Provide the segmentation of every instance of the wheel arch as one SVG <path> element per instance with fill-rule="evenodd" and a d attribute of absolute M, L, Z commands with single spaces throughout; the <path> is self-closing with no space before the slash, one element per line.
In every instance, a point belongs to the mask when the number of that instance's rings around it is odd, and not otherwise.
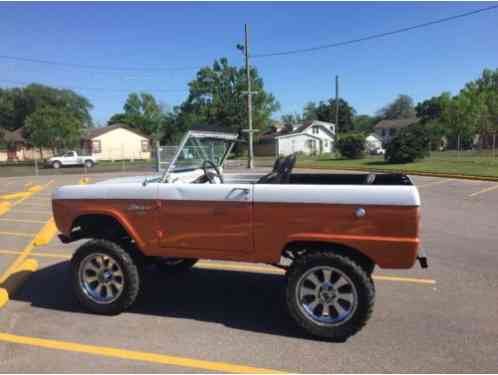
<path fill-rule="evenodd" d="M 307 253 L 319 251 L 328 251 L 351 258 L 353 260 L 357 263 L 368 273 L 372 273 L 376 264 L 374 260 L 369 257 L 359 250 L 347 245 L 336 242 L 312 241 L 292 241 L 287 243 L 282 252 L 282 256 L 285 256 L 290 253 L 293 257 L 297 257 L 303 252 Z"/>
<path fill-rule="evenodd" d="M 76 239 L 83 238 L 103 239 L 115 242 L 120 243 L 124 249 L 134 258 L 141 257 L 143 254 L 141 250 L 141 243 L 131 228 L 118 217 L 109 212 L 104 213 L 84 213 L 73 220 L 71 228 L 71 232 L 76 234 Z"/>

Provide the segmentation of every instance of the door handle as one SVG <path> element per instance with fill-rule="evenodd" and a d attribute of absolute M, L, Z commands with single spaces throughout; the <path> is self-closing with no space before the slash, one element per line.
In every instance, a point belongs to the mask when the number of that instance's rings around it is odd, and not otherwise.
<path fill-rule="evenodd" d="M 245 194 L 249 194 L 250 193 L 250 189 L 248 188 L 243 188 L 237 187 L 233 189 L 232 192 L 239 191 Z"/>

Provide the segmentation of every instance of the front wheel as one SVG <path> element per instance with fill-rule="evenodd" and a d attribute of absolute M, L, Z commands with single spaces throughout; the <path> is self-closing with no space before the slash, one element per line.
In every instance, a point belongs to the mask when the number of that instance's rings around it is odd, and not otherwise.
<path fill-rule="evenodd" d="M 140 280 L 138 268 L 128 253 L 118 245 L 110 241 L 98 239 L 90 241 L 82 245 L 76 252 L 71 261 L 72 281 L 74 293 L 83 307 L 92 312 L 107 315 L 114 315 L 124 311 L 133 304 L 138 294 L 140 286 Z"/>
<path fill-rule="evenodd" d="M 326 252 L 320 252 L 302 255 L 291 266 L 288 272 L 288 283 L 286 295 L 288 309 L 291 315 L 297 323 L 309 333 L 315 336 L 339 341 L 343 341 L 361 330 L 367 322 L 373 310 L 375 295 L 373 282 L 365 270 L 348 257 Z"/>
<path fill-rule="evenodd" d="M 198 259 L 181 258 L 165 257 L 159 257 L 155 259 L 155 264 L 158 269 L 162 272 L 169 273 L 173 273 L 184 272 L 189 270 L 197 263 Z"/>

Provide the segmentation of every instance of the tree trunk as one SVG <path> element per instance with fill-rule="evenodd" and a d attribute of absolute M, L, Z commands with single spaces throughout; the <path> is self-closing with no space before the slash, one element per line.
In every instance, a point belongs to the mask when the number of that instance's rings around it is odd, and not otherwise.
<path fill-rule="evenodd" d="M 459 158 L 460 156 L 460 147 L 461 149 L 460 145 L 461 147 L 460 142 L 460 135 L 458 135 L 457 138 L 457 154 Z"/>

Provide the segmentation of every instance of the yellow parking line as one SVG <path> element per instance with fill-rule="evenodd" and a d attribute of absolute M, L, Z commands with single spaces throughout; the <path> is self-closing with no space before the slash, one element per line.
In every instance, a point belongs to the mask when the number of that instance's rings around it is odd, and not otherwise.
<path fill-rule="evenodd" d="M 436 284 L 436 281 L 432 279 L 415 278 L 397 277 L 393 276 L 389 276 L 374 275 L 371 277 L 375 280 L 384 281 L 407 282 L 406 283 L 430 284 L 432 285 Z"/>
<path fill-rule="evenodd" d="M 38 214 L 49 214 L 52 212 L 49 210 L 32 210 L 16 209 L 15 213 L 21 213 Z"/>
<path fill-rule="evenodd" d="M 70 259 L 72 255 L 67 255 L 59 253 L 50 253 L 42 252 L 44 253 L 38 252 L 32 252 L 31 251 L 30 256 L 36 257 L 40 257 L 60 259 Z M 0 255 L 18 255 L 22 253 L 19 251 L 7 250 L 0 250 Z"/>
<path fill-rule="evenodd" d="M 45 223 L 45 221 L 40 220 L 22 219 L 16 219 L 4 218 L 0 218 L 0 221 L 8 222 L 25 223 Z"/>
<path fill-rule="evenodd" d="M 473 197 L 478 195 L 498 189 L 498 184 L 493 186 L 492 186 L 479 191 L 473 193 L 469 195 L 469 197 Z"/>
<path fill-rule="evenodd" d="M 262 266 L 228 264 L 209 261 L 201 261 L 195 265 L 195 268 L 225 270 L 231 270 L 245 272 L 251 272 L 282 275 L 285 274 L 285 270 L 281 269 Z M 428 284 L 432 285 L 436 284 L 436 281 L 432 279 L 416 278 L 401 277 L 395 276 L 373 275 L 373 280 L 384 281 L 403 282 L 407 283 Z M 43 257 L 61 259 L 70 259 L 71 255 L 59 253 L 33 252 L 29 255 L 36 257 Z M 11 255 L 19 254 L 21 252 L 10 250 L 0 250 L 0 254 Z"/>
<path fill-rule="evenodd" d="M 89 354 L 93 355 L 152 363 L 205 370 L 218 372 L 239 373 L 281 373 L 281 371 L 263 368 L 259 368 L 220 362 L 215 362 L 203 360 L 136 351 L 100 346 L 89 345 L 63 341 L 43 339 L 32 337 L 15 335 L 6 333 L 0 333 L 0 341 L 17 344 L 64 351 Z"/>
<path fill-rule="evenodd" d="M 423 188 L 436 185 L 442 184 L 456 180 L 454 179 L 446 179 L 441 181 L 432 182 L 426 183 L 428 184 L 417 185 L 417 188 Z"/>
<path fill-rule="evenodd" d="M 21 198 L 12 203 L 8 202 L 2 202 L 0 205 L 0 216 L 5 214 L 11 210 L 14 207 L 18 205 L 24 201 L 29 198 L 34 194 L 44 189 L 50 185 L 55 181 L 51 180 L 46 184 L 41 186 L 39 184 L 37 189 L 31 191 L 20 193 L 22 194 L 18 196 Z"/>
<path fill-rule="evenodd" d="M 265 267 L 261 266 L 246 265 L 226 264 L 214 262 L 206 262 L 202 261 L 195 265 L 200 268 L 227 270 L 233 270 L 245 272 L 256 272 L 263 273 L 278 274 L 282 275 L 286 272 L 282 269 Z M 371 277 L 375 280 L 384 281 L 390 281 L 411 283 L 426 284 L 434 284 L 437 282 L 432 279 L 415 278 L 411 278 L 392 276 L 388 276 L 374 275 Z"/>
<path fill-rule="evenodd" d="M 14 261 L 0 277 L 0 295 L 2 299 L 6 298 L 8 299 L 2 301 L 4 306 L 7 302 L 10 294 L 11 296 L 29 274 L 37 269 L 38 263 L 34 260 L 27 259 L 34 247 L 47 244 L 53 237 L 56 233 L 56 229 L 53 218 L 51 217 L 37 234 L 31 234 L 12 232 L 0 232 L 1 234 L 26 236 L 33 237 L 26 247 L 22 250 Z M 16 277 L 12 280 L 11 276 L 19 273 L 23 277 Z"/>
<path fill-rule="evenodd" d="M 0 231 L 0 235 L 14 236 L 27 237 L 32 237 L 37 234 L 35 233 L 15 232 L 3 231 Z"/>
<path fill-rule="evenodd" d="M 31 202 L 31 200 L 29 201 L 24 203 L 22 207 L 28 207 L 43 208 L 50 209 L 51 207 L 50 202 L 43 203 Z"/>
<path fill-rule="evenodd" d="M 0 309 L 5 306 L 8 302 L 10 297 L 15 291 L 24 281 L 30 274 L 38 269 L 38 262 L 34 259 L 29 258 L 23 261 L 20 265 L 16 267 L 15 271 L 0 285 Z"/>

